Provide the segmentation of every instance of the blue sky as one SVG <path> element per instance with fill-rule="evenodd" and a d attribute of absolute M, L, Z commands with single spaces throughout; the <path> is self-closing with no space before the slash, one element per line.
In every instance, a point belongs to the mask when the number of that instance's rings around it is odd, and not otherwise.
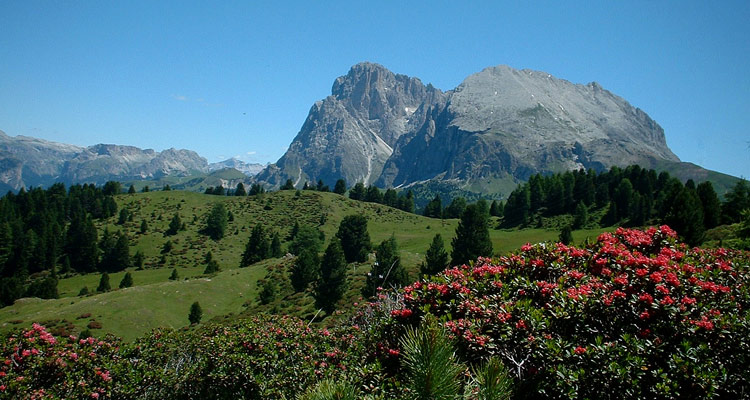
<path fill-rule="evenodd" d="M 665 129 L 668 144 L 681 159 L 736 176 L 750 176 L 750 1 L 629 1 L 569 2 L 551 1 L 499 2 L 420 1 L 402 2 L 306 1 L 302 2 L 38 1 L 0 1 L 0 129 L 12 136 L 25 135 L 80 145 L 116 143 L 160 150 L 171 147 L 193 149 L 213 162 L 234 156 L 253 162 L 276 162 L 296 135 L 313 103 L 329 95 L 333 81 L 360 60 L 381 63 L 392 71 L 416 77 L 446 91 L 453 88 L 469 75 L 494 64 L 539 70 L 576 83 L 596 82 L 648 113 Z"/>

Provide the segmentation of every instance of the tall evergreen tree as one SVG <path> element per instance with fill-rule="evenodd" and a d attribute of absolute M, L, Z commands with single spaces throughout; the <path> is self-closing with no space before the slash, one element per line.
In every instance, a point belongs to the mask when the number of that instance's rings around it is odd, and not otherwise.
<path fill-rule="evenodd" d="M 127 288 L 132 287 L 133 283 L 132 275 L 130 272 L 126 272 L 126 273 L 123 278 L 119 284 L 119 288 Z"/>
<path fill-rule="evenodd" d="M 346 182 L 344 179 L 338 179 L 335 184 L 334 189 L 334 193 L 341 195 L 345 194 L 347 189 Z"/>
<path fill-rule="evenodd" d="M 466 199 L 459 196 L 454 198 L 448 206 L 443 211 L 443 217 L 448 219 L 459 218 L 465 209 L 467 204 Z"/>
<path fill-rule="evenodd" d="M 278 232 L 274 232 L 271 239 L 270 252 L 269 256 L 273 258 L 277 258 L 282 257 L 283 253 L 282 253 L 280 237 Z"/>
<path fill-rule="evenodd" d="M 270 250 L 270 242 L 264 229 L 263 225 L 259 223 L 253 229 L 247 243 L 241 259 L 240 267 L 246 267 L 269 257 Z"/>
<path fill-rule="evenodd" d="M 148 230 L 148 224 L 146 220 L 144 220 L 146 219 L 142 220 L 140 227 L 140 232 L 141 234 L 145 234 Z"/>
<path fill-rule="evenodd" d="M 489 257 L 492 256 L 492 243 L 490 239 L 489 232 L 488 214 L 479 204 L 472 204 L 467 206 L 456 229 L 456 235 L 452 241 L 452 265 L 460 265 L 475 260 L 481 256 Z"/>
<path fill-rule="evenodd" d="M 530 219 L 530 211 L 531 207 L 530 198 L 530 192 L 528 186 L 524 185 L 515 189 L 510 195 L 506 204 L 505 204 L 503 216 L 504 224 L 512 226 L 519 225 L 524 225 L 528 223 Z"/>
<path fill-rule="evenodd" d="M 339 226 L 336 236 L 341 242 L 347 263 L 356 262 L 362 262 L 366 261 L 368 252 L 371 248 L 370 236 L 367 230 L 367 218 L 361 215 L 349 215 L 344 217 Z"/>
<path fill-rule="evenodd" d="M 182 226 L 182 222 L 180 218 L 179 213 L 175 213 L 175 214 L 171 220 L 169 225 L 167 231 L 165 231 L 164 236 L 167 236 L 176 235 L 181 228 Z"/>
<path fill-rule="evenodd" d="M 136 192 L 134 185 L 131 184 L 129 190 L 128 189 L 128 194 L 135 194 Z"/>
<path fill-rule="evenodd" d="M 398 208 L 406 212 L 414 213 L 415 209 L 413 192 L 410 189 L 405 196 L 399 196 L 399 203 Z"/>
<path fill-rule="evenodd" d="M 330 314 L 335 308 L 336 302 L 342 298 L 347 289 L 346 272 L 347 265 L 342 247 L 339 240 L 333 239 L 326 250 L 320 264 L 320 278 L 316 286 L 315 293 L 316 306 Z"/>
<path fill-rule="evenodd" d="M 697 246 L 701 244 L 704 238 L 705 232 L 705 228 L 703 224 L 703 212 L 701 203 L 695 189 L 691 189 L 684 187 L 675 199 L 671 210 L 666 218 L 666 223 L 675 230 L 685 243 L 691 246 Z"/>
<path fill-rule="evenodd" d="M 191 325 L 199 324 L 202 318 L 203 313 L 200 304 L 196 300 L 191 306 L 188 318 Z"/>
<path fill-rule="evenodd" d="M 328 185 L 325 185 L 322 179 L 319 179 L 316 186 L 316 190 L 320 192 L 329 192 L 330 190 Z"/>
<path fill-rule="evenodd" d="M 562 229 L 558 237 L 558 241 L 564 245 L 568 245 L 573 242 L 572 229 L 570 225 L 565 225 Z"/>
<path fill-rule="evenodd" d="M 436 195 L 425 207 L 423 214 L 424 216 L 434 218 L 441 218 L 443 213 L 442 202 L 440 196 Z"/>
<path fill-rule="evenodd" d="M 119 231 L 116 236 L 111 236 L 108 238 L 102 238 L 108 242 L 102 249 L 102 256 L 100 266 L 100 271 L 113 272 L 118 272 L 130 267 L 129 245 L 127 236 L 121 231 Z"/>
<path fill-rule="evenodd" d="M 734 187 L 725 195 L 725 202 L 722 207 L 722 216 L 723 222 L 729 224 L 738 222 L 742 220 L 742 212 L 747 209 L 750 209 L 750 186 L 746 180 L 742 179 L 736 183 Z"/>
<path fill-rule="evenodd" d="M 364 200 L 365 198 L 366 193 L 366 189 L 363 183 L 361 182 L 357 182 L 354 186 L 349 192 L 349 198 L 353 200 Z"/>
<path fill-rule="evenodd" d="M 317 228 L 306 225 L 299 227 L 289 247 L 289 252 L 296 255 L 300 255 L 303 250 L 309 249 L 316 253 L 316 254 L 320 252 L 323 245 L 322 233 Z"/>
<path fill-rule="evenodd" d="M 220 240 L 225 234 L 227 226 L 227 212 L 223 202 L 216 202 L 208 216 L 204 232 L 214 240 Z"/>
<path fill-rule="evenodd" d="M 99 284 L 97 288 L 97 292 L 106 292 L 110 290 L 111 290 L 109 276 L 107 272 L 103 272 L 101 276 Z"/>
<path fill-rule="evenodd" d="M 363 294 L 367 296 L 371 296 L 375 294 L 378 287 L 399 287 L 408 283 L 408 274 L 401 264 L 396 241 L 393 235 L 388 239 L 384 240 L 376 249 L 376 261 L 368 274 Z"/>
<path fill-rule="evenodd" d="M 293 288 L 298 292 L 304 291 L 308 286 L 311 283 L 317 279 L 320 272 L 320 261 L 318 257 L 317 252 L 310 248 L 304 248 L 296 258 L 292 268 L 290 277 Z"/>
<path fill-rule="evenodd" d="M 237 185 L 235 190 L 234 193 L 235 196 L 246 196 L 247 194 L 246 190 L 243 183 L 241 182 L 240 181 Z"/>
<path fill-rule="evenodd" d="M 71 222 L 66 235 L 66 243 L 65 247 L 73 268 L 77 271 L 85 273 L 96 271 L 99 259 L 98 234 L 90 215 L 77 214 L 72 217 Z"/>
<path fill-rule="evenodd" d="M 287 179 L 285 183 L 280 188 L 280 190 L 293 190 L 295 189 L 293 181 L 291 179 Z"/>
<path fill-rule="evenodd" d="M 706 181 L 699 184 L 696 189 L 697 194 L 701 202 L 703 210 L 703 221 L 706 229 L 710 229 L 717 226 L 721 221 L 721 203 L 718 196 L 714 190 L 713 186 L 710 181 Z"/>
<path fill-rule="evenodd" d="M 383 195 L 379 189 L 375 186 L 374 185 L 370 185 L 367 189 L 365 196 L 364 201 L 369 202 L 376 203 L 380 204 L 383 203 Z"/>
<path fill-rule="evenodd" d="M 433 239 L 430 246 L 425 254 L 425 261 L 420 268 L 420 273 L 427 275 L 434 275 L 444 270 L 448 266 L 449 256 L 445 249 L 443 240 L 440 234 L 436 234 Z"/>
<path fill-rule="evenodd" d="M 502 202 L 497 200 L 493 200 L 490 207 L 490 215 L 496 217 L 502 217 L 503 215 L 503 204 Z"/>
<path fill-rule="evenodd" d="M 398 207 L 398 203 L 399 201 L 397 192 L 394 189 L 390 188 L 389 189 L 388 188 L 383 196 L 383 204 L 394 208 Z"/>
<path fill-rule="evenodd" d="M 588 220 L 588 209 L 582 200 L 577 205 L 574 213 L 574 217 L 573 228 L 578 229 L 582 228 L 587 224 Z"/>

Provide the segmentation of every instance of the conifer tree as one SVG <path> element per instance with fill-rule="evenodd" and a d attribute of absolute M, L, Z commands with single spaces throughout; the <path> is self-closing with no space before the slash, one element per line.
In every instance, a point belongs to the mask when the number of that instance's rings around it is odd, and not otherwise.
<path fill-rule="evenodd" d="M 495 200 L 493 200 L 490 207 L 490 215 L 496 217 L 502 217 L 503 213 L 503 206 L 502 202 Z"/>
<path fill-rule="evenodd" d="M 577 205 L 574 213 L 574 217 L 573 228 L 578 229 L 582 228 L 587 224 L 588 220 L 588 209 L 582 200 Z"/>
<path fill-rule="evenodd" d="M 179 213 L 175 213 L 175 214 L 171 220 L 167 231 L 165 231 L 164 236 L 167 236 L 176 235 L 181 228 L 182 226 L 182 222 L 180 218 Z"/>
<path fill-rule="evenodd" d="M 443 217 L 447 219 L 459 218 L 465 209 L 467 204 L 465 198 L 459 196 L 453 199 L 449 205 L 444 209 L 443 213 Z"/>
<path fill-rule="evenodd" d="M 289 252 L 296 255 L 300 255 L 305 249 L 310 249 L 316 253 L 320 252 L 323 244 L 322 233 L 317 228 L 307 225 L 303 225 L 305 226 L 297 227 L 297 231 L 289 247 Z"/>
<path fill-rule="evenodd" d="M 247 194 L 243 183 L 241 182 L 239 182 L 234 193 L 235 196 L 246 196 Z"/>
<path fill-rule="evenodd" d="M 363 183 L 361 182 L 357 182 L 353 188 L 349 191 L 349 198 L 353 200 L 363 200 L 365 199 L 366 189 Z"/>
<path fill-rule="evenodd" d="M 444 247 L 444 242 L 440 234 L 436 234 L 433 238 L 432 242 L 425 254 L 425 260 L 420 269 L 420 273 L 427 275 L 434 275 L 444 270 L 448 266 L 449 256 Z"/>
<path fill-rule="evenodd" d="M 193 325 L 200 323 L 203 314 L 202 309 L 199 303 L 200 302 L 195 301 L 191 306 L 190 311 L 188 317 L 190 324 Z"/>
<path fill-rule="evenodd" d="M 706 181 L 699 184 L 696 189 L 697 193 L 702 205 L 703 211 L 703 221 L 706 229 L 710 229 L 718 226 L 721 221 L 721 203 L 710 181 Z"/>
<path fill-rule="evenodd" d="M 207 219 L 206 227 L 204 229 L 205 233 L 213 239 L 216 240 L 220 240 L 225 234 L 227 226 L 227 212 L 223 203 L 219 202 L 214 205 Z"/>
<path fill-rule="evenodd" d="M 335 184 L 333 192 L 340 195 L 345 195 L 347 189 L 346 182 L 344 179 L 338 179 Z"/>
<path fill-rule="evenodd" d="M 408 274 L 401 264 L 396 241 L 393 235 L 388 239 L 384 240 L 376 249 L 376 261 L 368 274 L 363 295 L 370 296 L 375 294 L 378 287 L 398 287 L 402 286 L 408 282 Z"/>
<path fill-rule="evenodd" d="M 367 189 L 365 196 L 364 201 L 369 202 L 376 203 L 380 204 L 383 203 L 383 195 L 379 189 L 375 186 L 374 185 L 370 185 Z"/>
<path fill-rule="evenodd" d="M 272 235 L 270 251 L 270 257 L 275 258 L 277 258 L 282 257 L 282 253 L 280 237 L 278 232 L 274 232 L 274 234 Z"/>
<path fill-rule="evenodd" d="M 123 278 L 119 284 L 119 288 L 127 288 L 132 287 L 133 283 L 133 281 L 132 276 L 130 272 L 126 272 L 126 273 Z"/>
<path fill-rule="evenodd" d="M 142 220 L 140 227 L 140 232 L 141 234 L 145 234 L 148 230 L 148 224 L 146 220 L 144 220 L 146 219 Z"/>
<path fill-rule="evenodd" d="M 346 275 L 346 262 L 343 250 L 339 240 L 333 239 L 327 248 L 321 261 L 320 268 L 320 278 L 316 286 L 315 294 L 316 306 L 330 314 L 335 308 L 336 302 L 342 298 L 347 288 Z"/>
<path fill-rule="evenodd" d="M 320 261 L 318 257 L 317 252 L 309 248 L 304 248 L 296 258 L 292 269 L 290 278 L 293 288 L 298 292 L 304 291 L 310 283 L 314 282 L 318 277 L 320 270 Z"/>
<path fill-rule="evenodd" d="M 258 295 L 260 303 L 264 305 L 268 304 L 274 300 L 278 291 L 277 285 L 273 279 L 264 279 L 261 283 L 261 290 Z"/>
<path fill-rule="evenodd" d="M 179 278 L 179 277 L 178 273 L 176 269 L 177 268 L 173 269 L 171 275 L 169 276 L 169 280 L 178 280 Z"/>
<path fill-rule="evenodd" d="M 206 268 L 205 268 L 203 273 L 207 275 L 214 274 L 220 271 L 220 267 L 217 261 L 213 259 L 210 259 L 207 263 Z"/>
<path fill-rule="evenodd" d="M 136 270 L 141 270 L 143 269 L 144 259 L 144 255 L 139 249 L 133 257 L 132 263 Z"/>
<path fill-rule="evenodd" d="M 452 265 L 459 265 L 473 261 L 481 256 L 488 257 L 492 256 L 492 243 L 489 236 L 488 214 L 479 204 L 472 204 L 467 206 L 456 229 L 456 235 L 452 241 Z"/>
<path fill-rule="evenodd" d="M 265 259 L 268 258 L 270 250 L 270 243 L 262 224 L 258 223 L 253 229 L 247 243 L 241 259 L 240 267 L 245 267 Z"/>
<path fill-rule="evenodd" d="M 99 284 L 97 288 L 97 292 L 101 292 L 100 293 L 109 291 L 111 288 L 109 278 L 109 274 L 108 276 L 107 272 L 103 272 L 101 276 Z"/>
<path fill-rule="evenodd" d="M 135 194 L 136 192 L 134 185 L 131 184 L 129 190 L 128 189 L 128 194 Z"/>
<path fill-rule="evenodd" d="M 572 229 L 570 225 L 565 225 L 562 229 L 558 237 L 558 241 L 564 245 L 568 245 L 572 243 L 573 239 L 572 233 Z"/>
<path fill-rule="evenodd" d="M 399 196 L 399 203 L 398 208 L 406 212 L 414 213 L 415 209 L 413 192 L 410 189 L 405 196 Z"/>
<path fill-rule="evenodd" d="M 434 218 L 441 218 L 443 210 L 442 207 L 442 202 L 440 196 L 436 195 L 425 207 L 423 214 L 424 216 Z"/>
<path fill-rule="evenodd" d="M 702 206 L 695 189 L 691 189 L 684 187 L 674 200 L 672 208 L 666 218 L 666 223 L 677 232 L 680 237 L 690 246 L 697 246 L 703 242 L 705 231 L 703 224 L 703 213 Z"/>
<path fill-rule="evenodd" d="M 294 190 L 294 184 L 292 180 L 291 179 L 287 179 L 285 183 L 280 188 L 280 190 Z"/>
<path fill-rule="evenodd" d="M 370 237 L 367 231 L 367 219 L 362 215 L 350 215 L 343 218 L 339 226 L 336 236 L 341 242 L 341 245 L 344 252 L 347 263 L 356 262 L 362 262 L 366 261 L 368 253 L 371 247 Z"/>

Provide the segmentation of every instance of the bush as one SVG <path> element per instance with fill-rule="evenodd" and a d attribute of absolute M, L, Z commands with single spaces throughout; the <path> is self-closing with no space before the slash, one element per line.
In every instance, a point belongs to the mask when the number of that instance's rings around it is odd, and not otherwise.
<path fill-rule="evenodd" d="M 747 368 L 750 361 L 750 289 L 749 253 L 723 249 L 707 250 L 675 243 L 675 231 L 664 226 L 644 231 L 621 229 L 600 235 L 596 243 L 584 249 L 557 244 L 524 245 L 520 252 L 494 260 L 481 258 L 471 266 L 456 267 L 402 289 L 405 306 L 391 313 L 400 324 L 414 325 L 425 312 L 438 316 L 456 341 L 462 358 L 473 363 L 493 355 L 507 363 L 520 385 L 518 394 L 530 393 L 539 398 L 740 398 L 750 390 Z M 384 337 L 400 333 L 397 323 Z"/>

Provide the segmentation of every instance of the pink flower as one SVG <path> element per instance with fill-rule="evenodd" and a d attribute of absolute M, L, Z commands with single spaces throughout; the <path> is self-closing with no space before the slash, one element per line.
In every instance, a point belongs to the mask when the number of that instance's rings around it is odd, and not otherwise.
<path fill-rule="evenodd" d="M 578 355 L 580 355 L 586 352 L 588 350 L 584 347 L 579 346 L 575 348 L 574 352 Z"/>

